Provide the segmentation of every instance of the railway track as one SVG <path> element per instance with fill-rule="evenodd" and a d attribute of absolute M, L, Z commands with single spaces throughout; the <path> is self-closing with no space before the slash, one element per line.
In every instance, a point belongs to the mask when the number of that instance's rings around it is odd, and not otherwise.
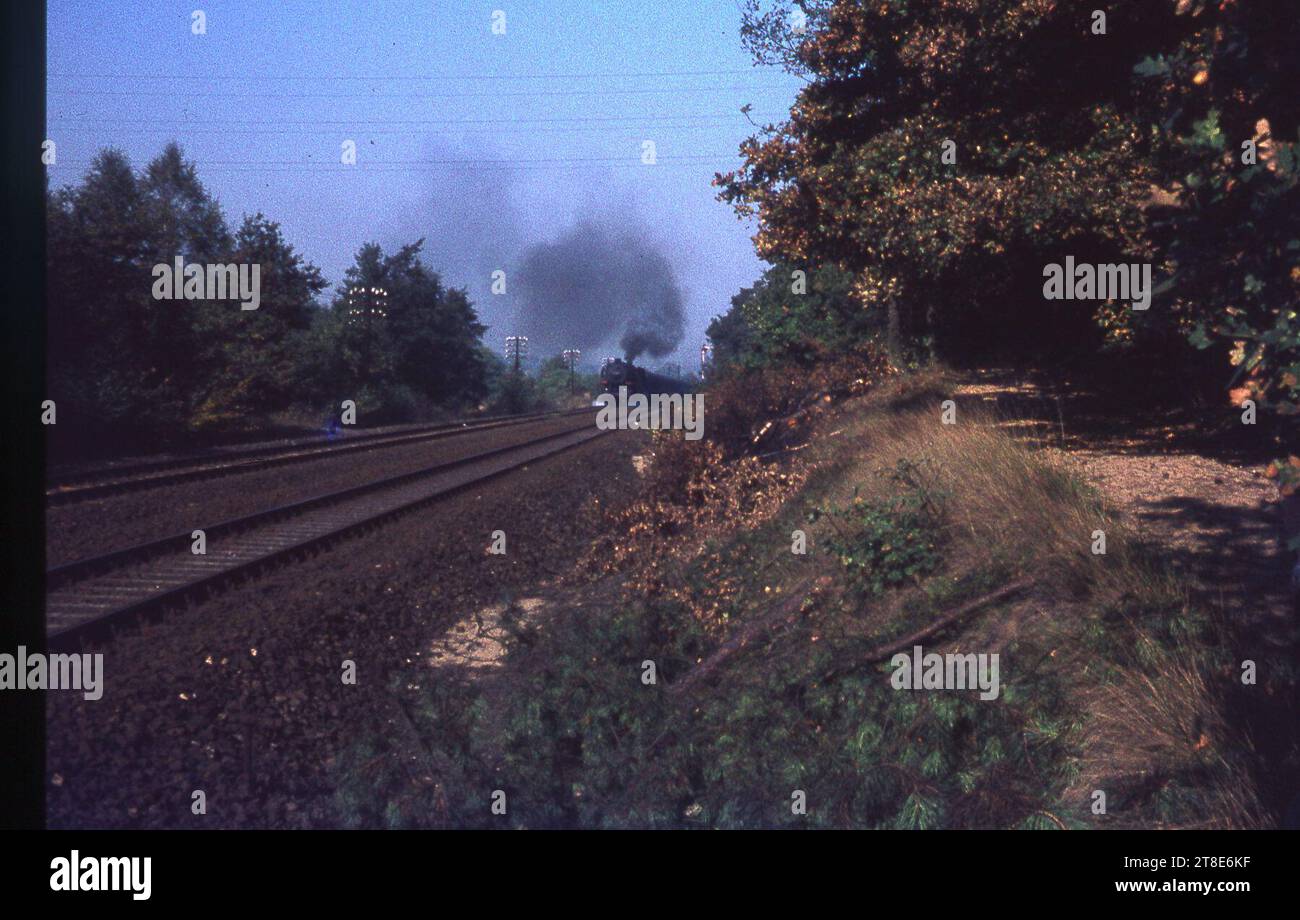
<path fill-rule="evenodd" d="M 64 504 L 155 487 L 336 457 L 342 455 L 455 437 L 459 435 L 524 424 L 550 418 L 587 413 L 586 408 L 558 413 L 545 413 L 500 417 L 473 423 L 444 423 L 409 431 L 355 435 L 338 443 L 322 444 L 319 439 L 305 439 L 250 448 L 236 448 L 208 457 L 146 461 L 101 469 L 74 476 L 67 476 L 46 486 L 46 505 Z"/>
<path fill-rule="evenodd" d="M 235 576 L 252 573 L 285 558 L 387 520 L 396 515 L 582 445 L 611 432 L 595 429 L 590 423 L 409 472 L 203 527 L 207 553 L 193 555 L 191 530 L 52 568 L 46 571 L 46 630 L 51 649 L 74 648 L 87 639 L 100 637 L 146 613 L 211 590 Z"/>

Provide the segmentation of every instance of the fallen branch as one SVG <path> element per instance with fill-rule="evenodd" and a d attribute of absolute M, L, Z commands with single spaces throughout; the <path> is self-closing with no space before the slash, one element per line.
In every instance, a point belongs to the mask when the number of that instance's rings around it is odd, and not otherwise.
<path fill-rule="evenodd" d="M 830 577 L 821 577 L 814 585 L 812 591 L 805 595 L 806 580 L 797 584 L 788 599 L 769 614 L 742 627 L 707 658 L 686 675 L 668 686 L 665 692 L 670 697 L 679 697 L 711 676 L 743 649 L 769 632 L 792 624 L 799 618 L 805 599 L 828 586 Z M 1033 579 L 1021 579 L 966 603 L 910 634 L 873 648 L 861 656 L 855 656 L 854 669 L 881 661 L 939 632 L 988 605 L 1002 601 L 1027 589 L 1033 584 Z M 843 673 L 848 668 L 840 668 L 821 676 L 823 681 Z"/>
<path fill-rule="evenodd" d="M 856 669 L 887 660 L 895 654 L 904 651 L 985 607 L 1004 600 L 1024 591 L 1033 585 L 1033 579 L 1022 579 L 1006 585 L 990 593 L 974 599 L 933 621 L 913 633 L 877 646 L 856 657 L 851 669 Z M 850 667 L 836 668 L 819 679 L 824 680 L 841 675 Z"/>
<path fill-rule="evenodd" d="M 667 687 L 665 692 L 671 697 L 680 695 L 708 678 L 731 658 L 765 634 L 778 628 L 792 624 L 800 615 L 804 602 L 810 594 L 821 590 L 831 582 L 830 577 L 821 577 L 815 584 L 811 592 L 806 593 L 807 579 L 795 585 L 789 597 L 773 611 L 764 617 L 746 624 L 706 659 L 682 678 Z"/>
<path fill-rule="evenodd" d="M 765 442 L 770 434 L 786 434 L 802 425 L 808 418 L 822 410 L 834 400 L 831 393 L 823 391 L 816 394 L 792 412 L 782 417 L 768 420 L 751 440 L 751 449 Z"/>
<path fill-rule="evenodd" d="M 1068 828 L 1060 818 L 1049 812 L 1041 809 L 1037 814 L 1045 816 L 1052 821 L 1062 830 L 1068 830 Z"/>

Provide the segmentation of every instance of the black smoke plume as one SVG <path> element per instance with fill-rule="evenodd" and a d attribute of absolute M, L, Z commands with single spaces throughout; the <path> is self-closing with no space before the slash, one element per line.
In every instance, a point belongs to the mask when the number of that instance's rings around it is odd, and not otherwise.
<path fill-rule="evenodd" d="M 684 337 L 683 299 L 669 260 L 640 233 L 584 220 L 555 241 L 531 246 L 512 278 L 520 304 L 520 330 L 531 338 L 535 355 L 548 355 L 570 346 L 587 351 L 618 338 L 628 361 L 643 355 L 662 357 L 672 352 Z"/>

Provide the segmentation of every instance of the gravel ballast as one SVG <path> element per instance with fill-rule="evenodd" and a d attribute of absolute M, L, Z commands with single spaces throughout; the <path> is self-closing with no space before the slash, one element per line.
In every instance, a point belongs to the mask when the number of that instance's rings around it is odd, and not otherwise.
<path fill-rule="evenodd" d="M 91 702 L 74 692 L 51 694 L 48 710 L 47 810 L 50 827 L 332 827 L 345 822 L 333 789 L 339 757 L 368 737 L 391 735 L 392 687 L 429 678 L 428 652 L 451 625 L 495 602 L 528 594 L 569 570 L 601 526 L 600 508 L 622 502 L 636 476 L 629 458 L 644 446 L 640 435 L 628 433 L 603 438 L 409 515 L 241 585 L 89 651 L 104 653 L 104 697 Z M 487 553 L 493 530 L 507 533 L 506 555 Z M 207 814 L 192 813 L 197 790 L 203 790 Z M 356 684 L 343 683 L 345 661 L 355 664 Z"/>

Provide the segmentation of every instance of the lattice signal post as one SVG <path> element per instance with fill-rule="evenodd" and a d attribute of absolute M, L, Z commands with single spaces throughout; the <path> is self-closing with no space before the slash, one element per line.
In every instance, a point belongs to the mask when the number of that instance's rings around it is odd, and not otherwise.
<path fill-rule="evenodd" d="M 520 363 L 523 356 L 526 355 L 528 346 L 528 338 L 524 336 L 510 336 L 506 338 L 506 355 L 508 359 L 513 359 L 513 370 L 517 375 L 520 371 Z"/>
<path fill-rule="evenodd" d="M 359 286 L 350 286 L 347 297 L 349 323 L 361 323 L 386 319 L 388 293 L 384 288 Z"/>

